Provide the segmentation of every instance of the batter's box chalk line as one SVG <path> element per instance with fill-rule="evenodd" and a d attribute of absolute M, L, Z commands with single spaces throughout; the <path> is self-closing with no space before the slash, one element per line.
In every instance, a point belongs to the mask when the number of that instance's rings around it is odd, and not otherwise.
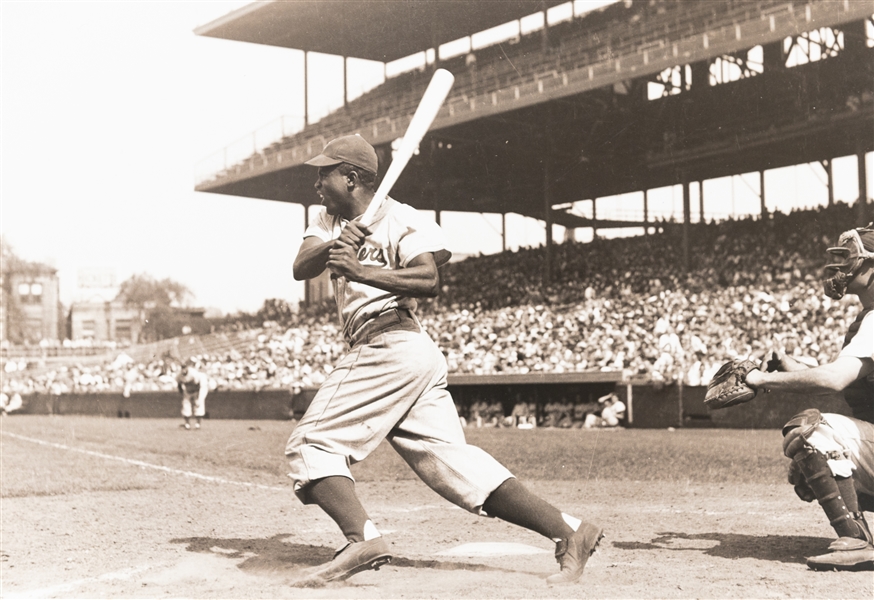
<path fill-rule="evenodd" d="M 436 555 L 443 556 L 470 557 L 503 556 L 522 555 L 550 554 L 554 551 L 519 543 L 487 542 L 479 542 L 477 543 L 467 543 L 436 553 Z"/>

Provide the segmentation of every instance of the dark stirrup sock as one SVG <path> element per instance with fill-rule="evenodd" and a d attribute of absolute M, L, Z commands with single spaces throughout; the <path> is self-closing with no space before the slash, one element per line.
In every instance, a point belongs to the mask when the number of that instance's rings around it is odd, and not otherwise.
<path fill-rule="evenodd" d="M 489 495 L 482 507 L 487 514 L 536 532 L 553 540 L 568 538 L 574 531 L 564 519 L 561 511 L 529 491 L 515 478 L 510 478 L 505 481 Z"/>
<path fill-rule="evenodd" d="M 311 482 L 307 497 L 325 511 L 337 524 L 347 539 L 353 542 L 360 542 L 365 540 L 364 527 L 369 518 L 355 492 L 354 483 L 351 479 L 343 476 L 331 476 Z"/>

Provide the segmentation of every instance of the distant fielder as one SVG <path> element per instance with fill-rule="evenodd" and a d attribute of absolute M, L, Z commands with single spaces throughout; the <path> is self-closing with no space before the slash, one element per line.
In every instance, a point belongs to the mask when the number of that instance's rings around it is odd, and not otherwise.
<path fill-rule="evenodd" d="M 304 504 L 318 504 L 337 524 L 348 541 L 329 562 L 309 573 L 308 584 L 341 580 L 365 569 L 375 569 L 391 560 L 391 551 L 357 497 L 349 466 L 365 459 L 385 438 L 427 485 L 451 502 L 477 515 L 497 517 L 553 539 L 561 572 L 548 576 L 548 584 L 576 583 L 603 534 L 601 528 L 565 514 L 524 488 L 504 466 L 479 448 L 467 444 L 452 397 L 448 394 L 446 358 L 418 322 L 415 297 L 433 297 L 439 289 L 438 267 L 451 257 L 441 228 L 411 207 L 386 198 L 369 228 L 354 220 L 364 213 L 374 195 L 378 160 L 373 147 L 356 134 L 330 141 L 321 154 L 307 163 L 319 168 L 316 189 L 325 208 L 307 230 L 293 269 L 296 280 L 315 278 L 327 268 L 347 281 L 343 309 L 343 332 L 350 349 L 330 373 L 288 440 L 286 450 L 296 495 Z"/>
<path fill-rule="evenodd" d="M 874 567 L 874 547 L 871 532 L 862 511 L 874 511 L 874 309 L 874 228 L 852 229 L 840 235 L 837 246 L 827 250 L 840 261 L 826 266 L 825 295 L 838 300 L 846 294 L 856 295 L 864 308 L 846 332 L 843 349 L 831 363 L 810 368 L 779 350 L 773 351 L 761 366 L 749 361 L 737 361 L 723 365 L 710 383 L 705 402 L 713 408 L 723 408 L 752 400 L 758 390 L 779 389 L 812 396 L 842 391 L 854 418 L 808 409 L 792 418 L 783 428 L 783 452 L 791 460 L 789 479 L 799 497 L 807 502 L 818 501 L 839 538 L 830 545 L 828 554 L 808 558 L 808 566 L 818 570 L 854 570 Z"/>
<path fill-rule="evenodd" d="M 209 387 L 208 377 L 203 373 L 195 369 L 190 361 L 185 363 L 177 377 L 177 388 L 182 395 L 182 415 L 184 419 L 183 428 L 187 430 L 191 429 L 190 419 L 193 415 L 195 419 L 194 429 L 200 429 L 201 421 L 205 414 L 205 402 Z"/>

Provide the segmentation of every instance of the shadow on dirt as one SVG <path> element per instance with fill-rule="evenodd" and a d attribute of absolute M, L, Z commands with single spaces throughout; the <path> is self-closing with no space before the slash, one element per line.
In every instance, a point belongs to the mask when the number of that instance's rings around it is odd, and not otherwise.
<path fill-rule="evenodd" d="M 612 542 L 613 547 L 624 550 L 665 550 L 698 552 L 711 556 L 728 559 L 747 558 L 788 563 L 805 563 L 807 557 L 825 552 L 831 540 L 819 537 L 770 535 L 760 536 L 724 533 L 687 534 L 674 532 L 663 532 L 649 542 Z"/>
<path fill-rule="evenodd" d="M 284 542 L 292 534 L 278 534 L 269 538 L 258 539 L 197 537 L 193 538 L 177 538 L 169 541 L 175 544 L 184 544 L 188 552 L 209 554 L 234 559 L 245 559 L 237 565 L 240 570 L 254 572 L 273 572 L 293 575 L 310 567 L 322 564 L 332 559 L 336 549 L 320 546 Z M 438 560 L 414 560 L 395 555 L 390 563 L 390 567 L 425 569 L 473 571 L 493 571 L 519 574 L 523 570 L 509 569 L 478 563 Z M 541 575 L 533 571 L 528 574 Z"/>

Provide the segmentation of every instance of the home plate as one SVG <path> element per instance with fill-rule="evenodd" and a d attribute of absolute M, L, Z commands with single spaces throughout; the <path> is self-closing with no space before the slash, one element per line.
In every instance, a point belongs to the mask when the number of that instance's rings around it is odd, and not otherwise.
<path fill-rule="evenodd" d="M 504 543 L 484 542 L 482 543 L 469 543 L 460 545 L 445 551 L 438 552 L 437 555 L 448 556 L 463 556 L 467 557 L 490 556 L 527 555 L 546 553 L 551 553 L 552 551 L 524 544 L 514 543 Z"/>

